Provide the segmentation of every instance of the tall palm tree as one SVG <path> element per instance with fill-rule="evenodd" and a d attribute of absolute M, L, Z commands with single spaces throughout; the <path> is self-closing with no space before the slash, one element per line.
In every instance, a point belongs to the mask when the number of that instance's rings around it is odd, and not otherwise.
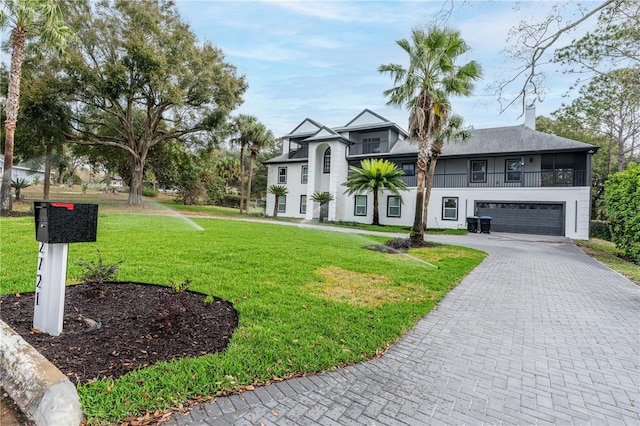
<path fill-rule="evenodd" d="M 247 196 L 245 208 L 248 215 L 249 211 L 249 203 L 251 195 L 251 188 L 255 159 L 262 149 L 273 145 L 275 141 L 272 132 L 265 127 L 262 123 L 257 123 L 253 130 L 253 134 L 251 135 L 250 156 L 248 175 Z"/>
<path fill-rule="evenodd" d="M 435 174 L 436 166 L 438 159 L 442 152 L 443 147 L 446 142 L 455 142 L 468 140 L 471 136 L 470 130 L 463 128 L 464 119 L 458 115 L 453 115 L 450 118 L 446 127 L 441 129 L 435 136 L 430 146 L 428 161 L 427 174 L 425 186 L 425 192 L 423 212 L 423 230 L 427 230 L 428 207 Z"/>
<path fill-rule="evenodd" d="M 268 188 L 268 192 L 275 195 L 275 201 L 273 213 L 273 218 L 277 220 L 278 206 L 280 197 L 284 195 L 288 194 L 288 190 L 286 186 L 280 185 L 272 185 Z"/>
<path fill-rule="evenodd" d="M 409 55 L 409 66 L 405 68 L 398 64 L 381 65 L 377 71 L 390 74 L 395 86 L 383 92 L 388 97 L 387 106 L 407 107 L 410 111 L 409 124 L 409 137 L 418 141 L 417 180 L 416 208 L 411 239 L 423 240 L 423 211 L 429 148 L 429 144 L 433 135 L 446 125 L 450 112 L 449 96 L 469 96 L 473 88 L 473 82 L 481 77 L 481 67 L 473 60 L 462 66 L 455 65 L 456 58 L 470 50 L 458 32 L 447 28 L 431 28 L 427 30 L 413 28 L 411 42 L 405 39 L 398 40 L 397 44 Z"/>
<path fill-rule="evenodd" d="M 353 194 L 358 192 L 369 191 L 373 193 L 373 225 L 380 225 L 379 218 L 379 192 L 385 189 L 399 196 L 399 192 L 407 189 L 405 184 L 401 177 L 405 173 L 393 163 L 384 159 L 366 159 L 361 161 L 360 167 L 350 166 L 348 178 L 344 185 L 348 187 L 346 194 Z"/>
<path fill-rule="evenodd" d="M 0 214 L 5 217 L 12 210 L 11 189 L 11 177 L 13 165 L 14 138 L 18 114 L 22 68 L 27 37 L 32 34 L 39 37 L 41 43 L 56 50 L 62 55 L 66 46 L 66 42 L 73 36 L 73 32 L 64 24 L 62 13 L 56 0 L 3 0 L 0 12 L 0 29 L 10 29 L 11 66 L 10 71 L 6 106 L 4 168 L 0 193 Z"/>
<path fill-rule="evenodd" d="M 323 223 L 324 221 L 323 211 L 325 206 L 330 202 L 334 200 L 333 195 L 329 192 L 316 192 L 312 194 L 311 198 L 314 202 L 318 202 L 320 205 L 319 223 Z"/>
<path fill-rule="evenodd" d="M 232 123 L 237 137 L 231 139 L 232 144 L 237 145 L 240 149 L 240 213 L 243 213 L 244 209 L 245 185 L 245 149 L 249 146 L 254 129 L 258 122 L 256 117 L 248 115 L 241 114 L 234 118 Z"/>

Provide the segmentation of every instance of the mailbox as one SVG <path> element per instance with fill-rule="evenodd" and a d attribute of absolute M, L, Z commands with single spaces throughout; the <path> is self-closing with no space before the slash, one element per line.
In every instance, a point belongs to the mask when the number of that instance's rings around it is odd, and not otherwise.
<path fill-rule="evenodd" d="M 34 202 L 34 211 L 36 231 L 36 240 L 43 243 L 52 244 L 83 242 L 95 242 L 97 232 L 98 204 L 86 204 L 55 202 Z"/>

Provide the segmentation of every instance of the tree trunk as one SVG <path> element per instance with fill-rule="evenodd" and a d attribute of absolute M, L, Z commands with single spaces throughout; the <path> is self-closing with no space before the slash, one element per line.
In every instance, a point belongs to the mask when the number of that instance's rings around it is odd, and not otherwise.
<path fill-rule="evenodd" d="M 51 156 L 52 148 L 51 144 L 46 144 L 45 153 L 45 170 L 43 194 L 43 200 L 49 200 L 50 190 L 51 160 Z"/>
<path fill-rule="evenodd" d="M 420 241 L 424 239 L 424 234 L 422 221 L 423 217 L 423 213 L 425 189 L 427 158 L 427 139 L 420 139 L 418 148 L 417 175 L 417 187 L 415 211 L 414 222 L 411 235 L 411 239 L 415 241 Z"/>
<path fill-rule="evenodd" d="M 8 216 L 12 210 L 11 183 L 11 179 L 13 164 L 14 132 L 15 134 L 15 122 L 10 122 L 7 120 L 5 127 L 6 131 L 5 136 L 5 141 L 4 162 L 1 191 L 0 210 L 2 216 Z"/>
<path fill-rule="evenodd" d="M 0 189 L 0 216 L 8 216 L 12 209 L 11 186 L 11 179 L 13 166 L 14 140 L 16 126 L 19 106 L 21 74 L 26 35 L 26 29 L 19 26 L 12 31 L 12 45 L 11 68 L 9 77 L 7 101 L 6 102 L 5 140 L 4 161 L 2 183 Z"/>
<path fill-rule="evenodd" d="M 423 210 L 423 228 L 426 232 L 427 229 L 428 217 L 428 207 L 430 200 L 431 191 L 433 186 L 433 183 L 438 155 L 432 155 L 429 161 L 425 187 L 425 192 Z"/>
<path fill-rule="evenodd" d="M 253 170 L 255 155 L 253 151 L 252 151 L 250 155 L 250 160 L 248 174 L 247 190 L 245 210 L 247 215 L 249 214 L 249 209 L 251 193 L 251 186 L 253 174 Z"/>
<path fill-rule="evenodd" d="M 132 158 L 130 193 L 129 194 L 127 204 L 133 206 L 142 206 L 143 204 L 142 193 L 143 179 L 144 161 L 143 157 L 136 156 Z"/>
<path fill-rule="evenodd" d="M 374 188 L 373 193 L 373 225 L 377 225 L 378 226 L 380 225 L 379 218 L 379 199 L 378 188 Z"/>
<path fill-rule="evenodd" d="M 244 191 L 245 187 L 244 180 L 245 175 L 244 164 L 244 146 L 241 146 L 240 151 L 240 211 L 241 215 L 243 213 L 244 201 Z M 277 207 L 277 202 L 276 204 Z M 276 200 L 277 201 L 277 197 Z"/>
<path fill-rule="evenodd" d="M 276 219 L 277 219 L 278 205 L 279 199 L 279 195 L 275 195 L 275 201 L 273 213 L 273 218 Z"/>

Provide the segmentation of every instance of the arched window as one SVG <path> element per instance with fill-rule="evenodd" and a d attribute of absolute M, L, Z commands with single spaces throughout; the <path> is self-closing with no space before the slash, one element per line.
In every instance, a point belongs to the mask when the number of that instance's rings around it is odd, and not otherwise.
<path fill-rule="evenodd" d="M 323 165 L 323 173 L 330 173 L 331 157 L 331 148 L 327 148 L 324 154 Z"/>

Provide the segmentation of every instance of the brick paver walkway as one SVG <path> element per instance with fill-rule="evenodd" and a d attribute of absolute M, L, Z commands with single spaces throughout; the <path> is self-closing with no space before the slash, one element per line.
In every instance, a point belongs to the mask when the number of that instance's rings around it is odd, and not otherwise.
<path fill-rule="evenodd" d="M 568 240 L 501 234 L 450 237 L 426 238 L 479 248 L 489 253 L 488 257 L 426 317 L 422 320 L 381 358 L 337 371 L 286 381 L 215 401 L 195 409 L 188 415 L 173 418 L 169 425 L 370 425 L 488 424 L 587 424 L 640 425 L 640 289 L 634 284 L 585 255 Z"/>

